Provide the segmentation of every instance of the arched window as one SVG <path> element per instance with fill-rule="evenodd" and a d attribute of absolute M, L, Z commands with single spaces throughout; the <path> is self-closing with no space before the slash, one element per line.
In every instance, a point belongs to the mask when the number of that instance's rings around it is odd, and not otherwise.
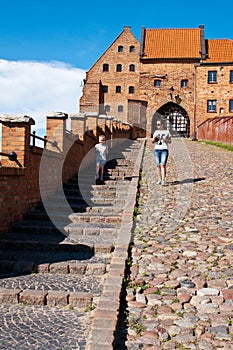
<path fill-rule="evenodd" d="M 118 112 L 123 112 L 123 107 L 124 106 L 120 105 L 118 107 Z"/>
<path fill-rule="evenodd" d="M 116 69 L 117 72 L 121 72 L 122 70 L 122 65 L 121 64 L 117 64 Z"/>
<path fill-rule="evenodd" d="M 109 64 L 105 63 L 104 65 L 103 63 L 103 72 L 108 71 L 109 71 Z"/>
<path fill-rule="evenodd" d="M 121 86 L 116 86 L 116 93 L 121 93 Z"/>
<path fill-rule="evenodd" d="M 123 46 L 121 45 L 119 46 L 118 47 L 118 52 L 123 52 Z"/>
<path fill-rule="evenodd" d="M 133 94 L 134 92 L 134 86 L 129 86 L 129 94 Z"/>
<path fill-rule="evenodd" d="M 132 52 L 136 51 L 135 50 L 135 46 L 130 46 L 130 47 L 129 51 Z"/>
<path fill-rule="evenodd" d="M 110 106 L 108 105 L 105 106 L 105 111 L 108 112 L 110 112 Z"/>
<path fill-rule="evenodd" d="M 129 71 L 135 71 L 135 65 L 134 64 L 130 64 L 129 69 Z"/>

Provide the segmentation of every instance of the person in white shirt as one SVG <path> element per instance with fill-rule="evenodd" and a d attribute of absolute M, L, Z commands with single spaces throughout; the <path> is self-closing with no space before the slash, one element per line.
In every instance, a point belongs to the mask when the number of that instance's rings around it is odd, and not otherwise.
<path fill-rule="evenodd" d="M 95 180 L 100 179 L 101 183 L 103 181 L 104 169 L 104 168 L 106 161 L 106 157 L 108 153 L 108 146 L 105 141 L 105 137 L 104 135 L 100 135 L 99 138 L 99 143 L 95 145 L 96 157 L 96 173 Z"/>
<path fill-rule="evenodd" d="M 155 144 L 154 149 L 154 155 L 155 161 L 157 168 L 158 180 L 157 184 L 161 184 L 163 186 L 167 185 L 166 184 L 166 165 L 169 153 L 168 147 L 168 143 L 171 143 L 171 136 L 169 131 L 165 129 L 164 125 L 163 125 L 162 121 L 158 120 L 156 124 L 157 128 L 154 132 L 152 142 L 153 143 Z"/>

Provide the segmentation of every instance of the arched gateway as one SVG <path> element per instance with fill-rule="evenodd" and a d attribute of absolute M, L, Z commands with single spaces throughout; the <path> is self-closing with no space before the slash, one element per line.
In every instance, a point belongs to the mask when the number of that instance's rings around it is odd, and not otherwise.
<path fill-rule="evenodd" d="M 190 120 L 188 115 L 186 111 L 180 106 L 179 105 L 172 102 L 169 102 L 161 107 L 157 110 L 153 117 L 151 126 L 152 128 L 151 132 L 153 135 L 153 133 L 156 128 L 156 124 L 157 120 L 162 119 L 170 132 L 172 136 L 189 137 L 190 135 Z"/>

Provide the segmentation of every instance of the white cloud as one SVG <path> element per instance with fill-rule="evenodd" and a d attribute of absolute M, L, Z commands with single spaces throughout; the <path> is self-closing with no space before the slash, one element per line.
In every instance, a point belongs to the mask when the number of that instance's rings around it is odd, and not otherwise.
<path fill-rule="evenodd" d="M 16 61 L 0 60 L 0 114 L 24 114 L 28 115 L 34 119 L 36 123 L 33 129 L 45 129 L 46 121 L 46 113 L 49 111 L 58 111 L 70 114 L 79 112 L 79 102 L 82 92 L 81 83 L 85 76 L 85 71 L 71 66 L 61 62 L 56 62 Z"/>

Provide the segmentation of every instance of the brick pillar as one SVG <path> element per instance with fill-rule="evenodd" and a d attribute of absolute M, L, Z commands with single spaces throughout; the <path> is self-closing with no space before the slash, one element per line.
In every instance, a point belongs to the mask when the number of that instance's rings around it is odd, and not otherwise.
<path fill-rule="evenodd" d="M 86 130 L 86 118 L 84 114 L 80 113 L 76 114 L 71 115 L 71 131 L 73 134 L 77 134 L 80 140 L 84 140 L 84 134 Z"/>
<path fill-rule="evenodd" d="M 46 116 L 47 120 L 46 132 L 47 140 L 48 140 L 46 148 L 55 152 L 63 152 L 64 150 L 64 143 L 66 131 L 66 121 L 68 118 L 68 114 L 61 112 L 48 112 L 50 113 Z"/>
<path fill-rule="evenodd" d="M 16 167 L 20 166 L 24 167 L 28 166 L 30 147 L 30 143 L 31 125 L 35 125 L 35 121 L 31 117 L 24 115 L 9 115 L 5 114 L 0 117 L 0 121 L 2 124 L 2 148 L 1 152 L 7 154 L 14 151 L 17 155 L 17 162 L 9 160 L 8 157 L 2 156 L 2 166 L 12 167 Z"/>
<path fill-rule="evenodd" d="M 107 117 L 105 114 L 101 114 L 100 116 L 99 114 L 97 121 L 98 127 L 99 127 L 105 132 L 106 121 Z"/>
<path fill-rule="evenodd" d="M 98 113 L 96 112 L 88 112 L 84 114 L 86 118 L 86 126 L 87 130 L 92 131 L 93 131 L 94 135 L 96 135 L 97 127 Z"/>

